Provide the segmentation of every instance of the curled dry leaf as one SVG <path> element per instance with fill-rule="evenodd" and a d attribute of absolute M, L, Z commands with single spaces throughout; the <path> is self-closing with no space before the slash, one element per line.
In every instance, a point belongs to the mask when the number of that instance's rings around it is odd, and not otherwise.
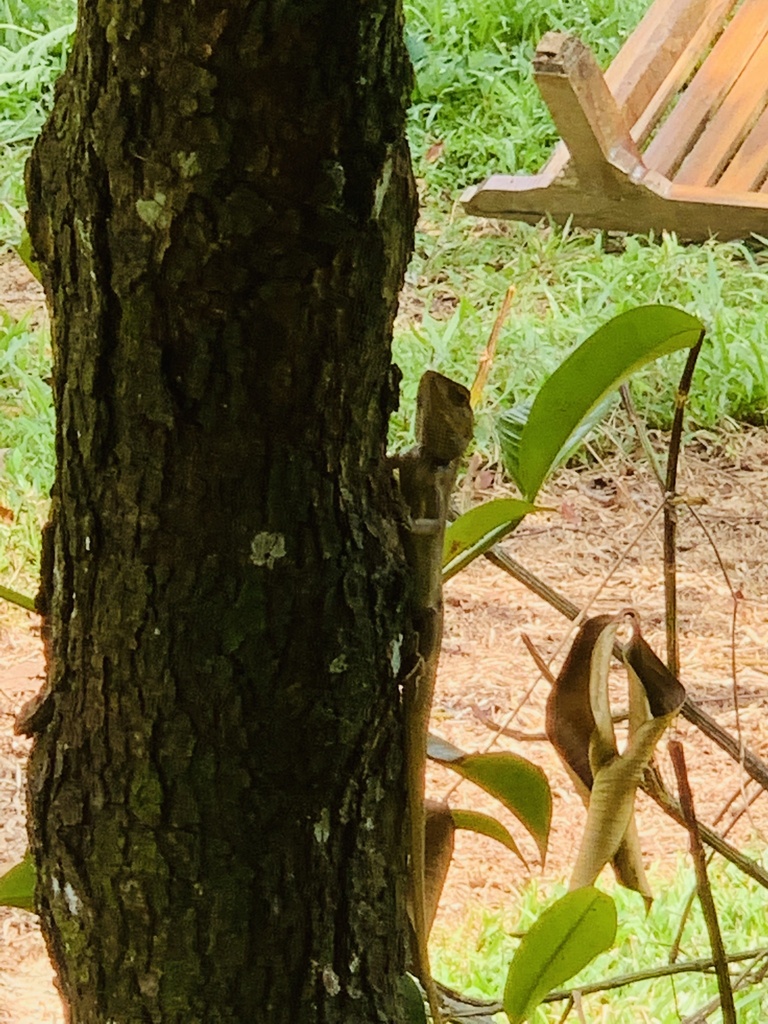
<path fill-rule="evenodd" d="M 651 896 L 642 864 L 634 814 L 634 795 L 659 739 L 684 702 L 685 691 L 643 639 L 637 615 L 631 609 L 617 616 L 601 615 L 587 620 L 581 627 L 553 687 L 547 706 L 546 733 L 566 766 L 588 809 L 587 823 L 571 881 L 571 889 L 592 885 L 606 863 L 611 861 L 620 883 L 641 893 L 649 905 Z M 619 755 L 612 719 L 608 689 L 610 662 L 619 626 L 628 619 L 632 632 L 624 653 L 629 689 L 629 731 L 626 751 Z"/>
<path fill-rule="evenodd" d="M 431 930 L 452 858 L 454 847 L 455 824 L 453 814 L 446 803 L 427 799 L 425 803 L 425 912 L 427 932 Z"/>
<path fill-rule="evenodd" d="M 572 776 L 582 784 L 577 787 L 582 796 L 592 790 L 593 776 L 589 760 L 589 744 L 595 728 L 595 720 L 590 700 L 590 671 L 592 652 L 601 633 L 613 621 L 610 615 L 601 615 L 586 620 L 577 633 L 548 699 L 546 709 L 546 734 Z"/>
<path fill-rule="evenodd" d="M 669 671 L 642 636 L 638 616 L 632 611 L 630 618 L 632 629 L 632 636 L 624 648 L 624 660 L 629 672 L 634 674 L 641 683 L 647 697 L 650 713 L 654 717 L 658 718 L 678 712 L 685 699 L 685 691 L 682 685 Z"/>

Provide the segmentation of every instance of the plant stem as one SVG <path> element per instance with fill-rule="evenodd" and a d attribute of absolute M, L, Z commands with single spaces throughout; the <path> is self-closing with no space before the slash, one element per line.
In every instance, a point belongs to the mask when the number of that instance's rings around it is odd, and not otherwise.
<path fill-rule="evenodd" d="M 619 388 L 622 404 L 631 422 L 652 472 L 663 494 L 665 488 L 664 477 L 656 454 L 654 450 L 644 424 L 638 414 L 628 386 L 625 382 Z"/>
<path fill-rule="evenodd" d="M 667 645 L 667 664 L 670 671 L 676 678 L 679 674 L 679 652 L 677 622 L 676 557 L 677 512 L 676 501 L 677 476 L 685 410 L 693 374 L 704 336 L 703 331 L 698 341 L 689 352 L 676 394 L 675 409 L 669 444 L 665 485 L 664 525 L 663 534 L 664 554 L 665 614 Z"/>
<path fill-rule="evenodd" d="M 36 612 L 35 600 L 32 598 L 4 586 L 0 585 L 0 598 L 32 612 Z"/>
<path fill-rule="evenodd" d="M 715 904 L 708 878 L 706 860 L 695 815 L 693 798 L 688 779 L 683 744 L 676 740 L 669 740 L 669 751 L 677 781 L 681 808 L 690 837 L 690 851 L 696 874 L 698 895 L 709 936 L 717 980 L 724 1024 L 737 1024 L 733 991 Z"/>

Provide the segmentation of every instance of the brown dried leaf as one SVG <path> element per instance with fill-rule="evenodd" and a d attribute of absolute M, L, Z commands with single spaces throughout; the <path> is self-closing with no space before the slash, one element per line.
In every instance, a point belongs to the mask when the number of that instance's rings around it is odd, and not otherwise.
<path fill-rule="evenodd" d="M 624 649 L 624 659 L 628 669 L 636 675 L 642 685 L 646 695 L 651 715 L 656 718 L 678 713 L 685 699 L 685 689 L 679 681 L 668 669 L 643 638 L 637 616 L 632 612 L 632 635 Z"/>
<path fill-rule="evenodd" d="M 571 881 L 572 889 L 592 884 L 606 863 L 611 861 L 620 883 L 641 893 L 649 906 L 651 897 L 641 858 L 634 817 L 634 795 L 657 743 L 685 699 L 685 691 L 642 638 L 638 617 L 631 609 L 616 616 L 600 615 L 586 621 L 579 631 L 553 688 L 547 706 L 546 733 L 574 778 L 588 808 L 587 823 Z M 608 678 L 615 637 L 621 621 L 631 620 L 632 635 L 625 652 L 629 692 L 629 737 L 626 752 L 618 755 L 608 692 Z"/>
<path fill-rule="evenodd" d="M 426 799 L 425 804 L 425 914 L 427 933 L 431 930 L 453 854 L 454 846 L 455 824 L 450 808 L 445 803 Z"/>
<path fill-rule="evenodd" d="M 593 775 L 589 759 L 590 740 L 595 729 L 595 720 L 590 699 L 590 679 L 592 652 L 601 633 L 614 619 L 609 615 L 600 615 L 585 621 L 578 632 L 553 687 L 547 702 L 545 731 L 550 741 L 568 768 L 589 791 L 592 787 Z"/>

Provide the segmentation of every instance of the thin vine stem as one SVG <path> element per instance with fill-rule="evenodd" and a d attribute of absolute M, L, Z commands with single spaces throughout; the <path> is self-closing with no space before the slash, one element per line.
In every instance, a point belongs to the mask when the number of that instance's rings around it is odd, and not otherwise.
<path fill-rule="evenodd" d="M 724 1024 L 737 1024 L 733 990 L 715 903 L 708 877 L 706 858 L 701 841 L 687 772 L 683 744 L 673 739 L 669 744 L 669 752 L 676 776 L 680 802 L 690 839 L 690 850 L 696 876 L 698 895 L 708 934 L 717 978 L 720 1004 Z"/>
<path fill-rule="evenodd" d="M 675 409 L 670 437 L 666 470 L 663 539 L 664 552 L 665 614 L 668 668 L 676 678 L 679 674 L 679 647 L 677 623 L 677 573 L 676 550 L 677 522 L 677 478 L 685 411 L 695 367 L 702 346 L 704 335 L 702 330 L 697 343 L 690 349 L 676 393 Z"/>

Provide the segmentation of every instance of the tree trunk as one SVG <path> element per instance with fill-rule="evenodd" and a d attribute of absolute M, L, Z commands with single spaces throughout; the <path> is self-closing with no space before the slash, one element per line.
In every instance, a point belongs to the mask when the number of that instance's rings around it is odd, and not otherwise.
<path fill-rule="evenodd" d="M 404 114 L 410 81 L 398 0 L 197 0 L 104 0 L 81 4 L 77 42 L 53 112 L 28 165 L 30 227 L 53 316 L 57 465 L 51 521 L 45 532 L 41 604 L 49 645 L 49 695 L 29 725 L 36 734 L 30 769 L 31 838 L 39 874 L 38 900 L 42 923 L 74 1024 L 389 1021 L 402 1019 L 397 983 L 403 970 L 404 806 L 400 709 L 396 682 L 400 644 L 409 642 L 395 492 L 384 455 L 388 416 L 396 400 L 389 345 L 397 296 L 412 243 L 415 196 L 404 136 Z"/>

